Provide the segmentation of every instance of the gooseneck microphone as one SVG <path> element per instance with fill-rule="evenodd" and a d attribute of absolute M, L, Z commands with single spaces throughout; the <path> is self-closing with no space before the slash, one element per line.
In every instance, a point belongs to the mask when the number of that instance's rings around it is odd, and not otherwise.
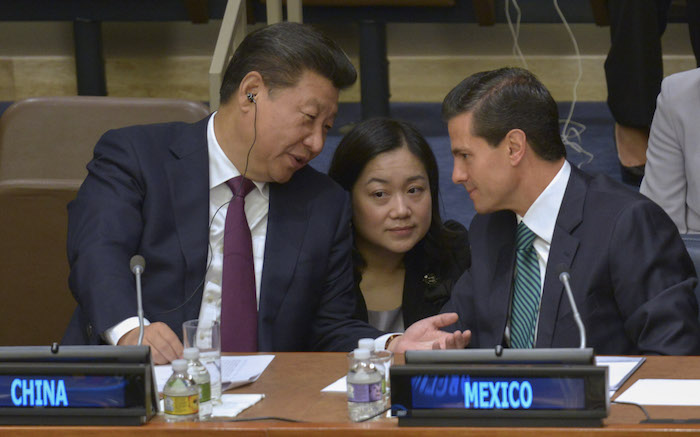
<path fill-rule="evenodd" d="M 137 296 L 137 313 L 139 321 L 139 329 L 138 346 L 141 346 L 144 334 L 144 325 L 143 304 L 142 299 L 141 276 L 145 269 L 145 259 L 140 255 L 134 255 L 130 260 L 130 266 L 131 272 L 135 275 Z"/>
<path fill-rule="evenodd" d="M 558 277 L 563 284 L 571 306 L 574 318 L 578 328 L 580 336 L 580 349 L 584 349 L 586 346 L 586 335 L 585 328 L 582 321 L 576 304 L 573 295 L 570 284 L 570 275 L 567 266 L 564 264 L 557 265 Z"/>

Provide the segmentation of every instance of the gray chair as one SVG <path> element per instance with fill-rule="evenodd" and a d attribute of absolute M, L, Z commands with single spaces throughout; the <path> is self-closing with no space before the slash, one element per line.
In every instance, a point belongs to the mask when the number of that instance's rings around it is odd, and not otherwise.
<path fill-rule="evenodd" d="M 700 234 L 680 234 L 686 246 L 688 252 L 694 264 L 697 275 L 700 275 Z M 695 293 L 699 303 L 700 303 L 700 280 L 695 289 Z"/>
<path fill-rule="evenodd" d="M 75 306 L 68 287 L 69 268 L 66 255 L 67 203 L 74 198 L 87 172 L 85 167 L 91 158 L 94 145 L 106 130 L 136 124 L 175 121 L 195 122 L 208 115 L 209 111 L 203 104 L 184 100 L 140 98 L 80 97 L 33 98 L 16 102 L 0 116 L 0 234 L 0 294 L 4 300 L 0 306 L 0 345 L 43 345 L 61 339 Z"/>

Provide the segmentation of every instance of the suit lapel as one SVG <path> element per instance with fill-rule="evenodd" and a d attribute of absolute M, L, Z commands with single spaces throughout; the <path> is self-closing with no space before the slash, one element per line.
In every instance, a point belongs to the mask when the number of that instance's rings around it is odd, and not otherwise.
<path fill-rule="evenodd" d="M 547 264 L 540 310 L 536 347 L 552 347 L 556 325 L 563 299 L 567 299 L 564 295 L 564 288 L 558 277 L 558 265 L 563 264 L 570 270 L 579 245 L 579 239 L 571 235 L 574 229 L 581 223 L 586 192 L 586 185 L 579 171 L 572 165 L 571 175 L 562 202 L 555 226 Z"/>
<path fill-rule="evenodd" d="M 208 234 L 209 188 L 209 178 L 207 138 L 208 117 L 195 124 L 190 125 L 171 147 L 171 151 L 176 158 L 164 164 L 169 184 L 169 192 L 171 199 L 176 230 L 187 269 L 187 282 L 184 289 L 188 296 L 197 286 L 206 267 Z M 199 312 L 199 305 L 195 305 L 196 308 Z"/>
<path fill-rule="evenodd" d="M 492 338 L 482 339 L 481 347 L 489 347 L 502 343 L 506 324 L 508 317 L 509 304 L 512 294 L 515 253 L 515 235 L 516 219 L 514 213 L 502 213 L 500 220 L 496 225 L 497 232 L 488 234 L 494 238 L 500 238 L 492 255 L 493 259 L 489 260 L 487 265 L 495 265 L 490 283 L 489 298 L 489 308 L 492 319 L 486 322 L 492 326 L 488 331 L 492 333 Z"/>
<path fill-rule="evenodd" d="M 270 184 L 270 201 L 260 297 L 259 314 L 259 335 L 260 347 L 272 347 L 273 332 L 269 332 L 290 287 L 307 229 L 308 221 L 308 198 L 303 199 L 298 186 L 291 181 L 284 184 Z"/>

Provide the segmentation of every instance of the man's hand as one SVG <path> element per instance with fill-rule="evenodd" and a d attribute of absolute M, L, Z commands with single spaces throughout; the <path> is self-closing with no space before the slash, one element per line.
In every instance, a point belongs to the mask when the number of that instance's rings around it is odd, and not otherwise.
<path fill-rule="evenodd" d="M 141 344 L 151 346 L 151 352 L 154 364 L 166 364 L 181 357 L 183 352 L 183 346 L 176 334 L 172 331 L 168 325 L 162 322 L 156 322 L 144 327 L 144 336 Z M 118 345 L 137 345 L 139 334 L 139 328 L 135 328 L 124 335 L 118 340 Z"/>
<path fill-rule="evenodd" d="M 452 333 L 441 331 L 439 328 L 455 323 L 458 319 L 457 313 L 445 313 L 423 319 L 409 326 L 403 335 L 390 342 L 388 349 L 395 353 L 402 353 L 408 350 L 443 349 L 461 349 L 467 346 L 471 337 L 471 331 L 466 331 L 462 332 L 458 330 Z"/>

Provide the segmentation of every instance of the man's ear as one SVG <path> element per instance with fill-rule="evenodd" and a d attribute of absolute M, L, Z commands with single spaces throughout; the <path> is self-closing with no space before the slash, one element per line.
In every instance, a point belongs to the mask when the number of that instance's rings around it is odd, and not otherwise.
<path fill-rule="evenodd" d="M 512 166 L 517 166 L 523 158 L 528 145 L 526 135 L 521 129 L 512 129 L 506 134 L 505 141 L 505 146 L 507 147 L 509 159 Z"/>
<path fill-rule="evenodd" d="M 256 71 L 251 71 L 244 76 L 240 83 L 236 99 L 242 111 L 249 111 L 257 102 L 258 96 L 264 88 L 264 82 L 260 73 Z"/>

